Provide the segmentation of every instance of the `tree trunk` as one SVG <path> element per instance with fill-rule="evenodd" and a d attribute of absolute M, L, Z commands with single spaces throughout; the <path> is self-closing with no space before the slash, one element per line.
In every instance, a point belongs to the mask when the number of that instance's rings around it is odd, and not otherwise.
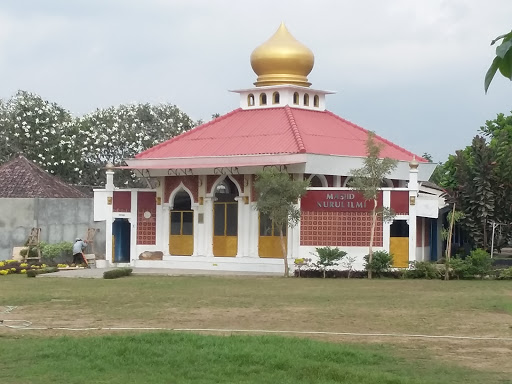
<path fill-rule="evenodd" d="M 445 280 L 449 280 L 449 264 L 451 256 L 451 250 L 452 236 L 455 219 L 455 210 L 456 206 L 454 202 L 452 212 L 452 216 L 450 221 L 450 225 L 448 235 L 446 251 L 445 264 Z"/>
<path fill-rule="evenodd" d="M 284 262 L 284 270 L 285 268 L 284 275 L 285 277 L 289 277 L 289 269 L 287 257 L 287 253 L 286 246 L 283 233 L 282 226 L 279 227 L 280 235 L 280 240 L 282 251 L 283 258 Z"/>
<path fill-rule="evenodd" d="M 374 199 L 374 206 L 372 212 L 372 221 L 370 237 L 369 252 L 369 257 L 368 262 L 370 266 L 372 265 L 373 257 L 373 246 L 374 234 L 376 225 L 377 215 L 376 211 L 377 205 L 377 199 Z M 368 270 L 368 279 L 372 279 L 372 271 L 371 266 Z"/>

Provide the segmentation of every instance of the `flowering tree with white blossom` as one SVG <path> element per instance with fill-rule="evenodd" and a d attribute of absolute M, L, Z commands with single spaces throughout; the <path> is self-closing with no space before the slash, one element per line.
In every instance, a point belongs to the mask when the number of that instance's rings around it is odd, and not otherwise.
<path fill-rule="evenodd" d="M 140 152 L 190 129 L 196 125 L 191 118 L 174 105 L 168 104 L 151 105 L 147 104 L 132 104 L 100 109 L 75 119 L 69 112 L 58 105 L 45 100 L 35 94 L 20 90 L 16 95 L 5 101 L 0 100 L 0 163 L 7 161 L 16 153 L 21 153 L 50 173 L 58 176 L 69 183 L 93 186 L 103 185 L 105 181 L 104 168 L 107 162 L 122 166 L 124 159 L 133 157 Z M 129 171 L 119 171 L 116 176 L 116 185 L 137 185 L 137 176 Z"/>
<path fill-rule="evenodd" d="M 13 97 L 0 103 L 0 162 L 2 163 L 8 160 L 16 153 L 20 153 L 29 159 L 35 162 L 48 172 L 59 176 L 66 181 L 73 183 L 79 182 L 81 165 L 80 154 L 75 151 L 75 129 L 73 125 L 73 118 L 69 112 L 58 105 L 43 99 L 38 95 L 24 91 L 18 91 Z"/>
<path fill-rule="evenodd" d="M 169 104 L 162 104 L 154 106 L 149 104 L 131 104 L 97 110 L 76 120 L 79 134 L 77 142 L 81 156 L 85 163 L 84 176 L 87 180 L 87 184 L 98 185 L 105 183 L 105 176 L 102 168 L 109 162 L 120 166 L 124 159 L 131 158 L 146 149 L 191 129 L 195 125 L 191 118 L 177 107 Z M 116 172 L 116 184 L 133 185 L 137 177 L 130 171 Z"/>

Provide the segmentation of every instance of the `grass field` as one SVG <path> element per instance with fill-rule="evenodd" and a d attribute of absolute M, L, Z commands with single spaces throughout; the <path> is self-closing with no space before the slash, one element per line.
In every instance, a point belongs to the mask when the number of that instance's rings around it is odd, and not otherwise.
<path fill-rule="evenodd" d="M 19 306 L 10 313 L 1 315 L 0 318 L 30 320 L 34 326 L 65 327 L 128 327 L 215 328 L 253 330 L 278 330 L 442 335 L 512 337 L 512 281 L 458 281 L 306 279 L 239 277 L 133 277 L 114 280 L 41 278 L 29 279 L 23 276 L 0 277 L 0 306 Z M 265 365 L 259 368 L 271 371 L 273 363 L 297 348 L 300 365 L 283 359 L 283 378 L 298 370 L 303 373 L 310 367 L 314 372 L 325 358 L 319 351 L 328 350 L 337 358 L 326 360 L 326 365 L 337 366 L 340 352 L 374 353 L 384 362 L 368 372 L 368 377 L 347 382 L 375 382 L 372 374 L 382 372 L 391 375 L 387 382 L 435 382 L 455 382 L 458 377 L 467 382 L 506 382 L 512 373 L 512 341 L 429 339 L 319 335 L 310 336 L 331 343 L 325 344 L 291 338 L 258 337 L 252 338 L 224 338 L 169 334 L 155 336 L 111 335 L 105 340 L 102 331 L 74 332 L 53 330 L 47 331 L 11 330 L 0 326 L 0 366 L 26 352 L 61 348 L 62 361 L 55 355 L 41 352 L 42 356 L 29 362 L 45 372 L 54 364 L 68 365 L 66 359 L 75 359 L 64 351 L 83 347 L 85 355 L 95 356 L 96 344 L 108 340 L 115 345 L 124 344 L 127 353 L 137 355 L 138 336 L 147 344 L 144 348 L 151 349 L 151 339 L 171 338 L 167 344 L 175 344 L 175 338 L 192 343 L 214 343 L 204 349 L 214 351 L 220 339 L 233 344 L 234 352 L 240 343 L 250 345 L 277 340 Z M 14 375 L 16 363 L 12 363 L 0 371 L 0 382 L 25 383 L 27 376 L 16 379 Z M 303 382 L 336 383 L 344 372 L 333 368 L 332 376 L 319 376 L 316 381 L 307 376 Z M 101 357 L 103 373 L 108 366 L 119 365 L 118 370 L 131 369 L 129 365 Z M 266 381 L 237 380 L 230 381 L 227 376 L 217 382 L 272 382 L 270 375 Z M 163 373 L 154 372 L 156 382 L 181 382 L 163 380 Z M 195 382 L 214 382 L 211 373 Z M 425 372 L 423 381 L 414 375 L 415 369 Z M 354 372 L 368 364 L 354 361 Z M 172 360 L 177 351 L 170 349 L 166 359 Z M 251 363 L 247 363 L 247 376 L 251 371 Z M 100 353 L 108 357 L 112 354 L 107 350 Z M 391 376 L 402 371 L 405 376 Z M 69 335 L 64 340 L 55 336 Z M 338 353 L 328 348 L 340 348 Z"/>

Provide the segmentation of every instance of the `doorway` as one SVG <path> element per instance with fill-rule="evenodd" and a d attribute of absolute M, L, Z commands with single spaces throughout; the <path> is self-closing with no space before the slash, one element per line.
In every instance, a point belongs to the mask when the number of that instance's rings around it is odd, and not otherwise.
<path fill-rule="evenodd" d="M 214 225 L 213 242 L 213 254 L 217 257 L 233 257 L 237 255 L 238 239 L 238 203 L 235 199 L 238 195 L 238 190 L 236 185 L 227 177 L 218 184 L 215 190 L 215 200 L 213 206 L 214 211 L 213 214 Z"/>
<path fill-rule="evenodd" d="M 174 199 L 173 208 L 170 212 L 169 255 L 189 256 L 193 254 L 194 246 L 194 226 L 193 222 L 194 218 L 194 213 L 191 208 L 191 200 L 189 195 L 186 191 L 182 190 L 175 195 Z"/>
<path fill-rule="evenodd" d="M 113 250 L 112 255 L 113 259 L 112 262 L 117 263 L 130 263 L 131 226 L 129 220 L 127 219 L 116 218 L 113 223 L 112 232 L 113 236 L 112 243 Z"/>
<path fill-rule="evenodd" d="M 402 268 L 407 268 L 409 265 L 409 226 L 406 220 L 394 220 L 390 227 L 390 252 L 393 256 L 393 267 Z"/>

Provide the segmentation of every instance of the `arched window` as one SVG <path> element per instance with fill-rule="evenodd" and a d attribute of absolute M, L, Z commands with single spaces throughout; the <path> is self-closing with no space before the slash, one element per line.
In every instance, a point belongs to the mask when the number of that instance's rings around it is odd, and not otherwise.
<path fill-rule="evenodd" d="M 304 101 L 304 106 L 309 106 L 309 96 L 308 94 L 304 94 L 304 99 L 303 97 Z"/>
<path fill-rule="evenodd" d="M 249 106 L 253 106 L 255 105 L 255 101 L 254 96 L 253 94 L 249 94 L 248 97 L 247 101 L 248 105 Z"/>
<path fill-rule="evenodd" d="M 323 184 L 321 180 L 318 176 L 315 176 L 310 179 L 310 186 L 313 187 L 323 187 Z"/>
<path fill-rule="evenodd" d="M 299 95 L 296 91 L 293 95 L 293 104 L 298 105 L 299 103 Z"/>
<path fill-rule="evenodd" d="M 273 95 L 273 104 L 279 104 L 280 100 L 280 97 L 279 92 L 274 92 Z"/>
<path fill-rule="evenodd" d="M 320 96 L 316 95 L 314 97 L 314 107 L 319 107 L 319 97 Z"/>
<path fill-rule="evenodd" d="M 261 93 L 260 96 L 260 105 L 267 105 L 267 97 L 265 93 Z"/>

